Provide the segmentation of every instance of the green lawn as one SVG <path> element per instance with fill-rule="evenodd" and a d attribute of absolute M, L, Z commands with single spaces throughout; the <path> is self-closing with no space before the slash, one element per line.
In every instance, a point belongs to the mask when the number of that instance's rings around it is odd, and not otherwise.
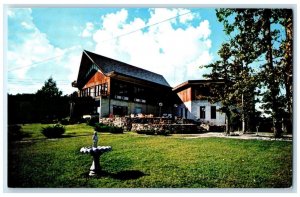
<path fill-rule="evenodd" d="M 99 161 L 102 168 L 102 175 L 94 178 L 87 177 L 92 160 L 90 155 L 80 154 L 80 147 L 92 145 L 93 128 L 84 124 L 66 126 L 66 132 L 63 138 L 47 140 L 40 132 L 41 128 L 46 126 L 39 124 L 23 125 L 23 130 L 30 135 L 21 141 L 9 143 L 8 157 L 8 187 L 34 187 L 59 188 L 63 187 L 98 188 L 281 188 L 292 187 L 292 143 L 281 141 L 268 141 L 215 138 L 205 138 L 191 139 L 169 136 L 151 136 L 139 135 L 131 132 L 122 134 L 99 134 L 99 144 L 112 146 L 113 150 L 103 155 Z"/>

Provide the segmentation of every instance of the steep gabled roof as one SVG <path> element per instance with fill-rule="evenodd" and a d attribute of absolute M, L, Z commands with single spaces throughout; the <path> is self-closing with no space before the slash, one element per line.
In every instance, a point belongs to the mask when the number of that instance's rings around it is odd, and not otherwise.
<path fill-rule="evenodd" d="M 78 87 L 83 87 L 87 81 L 90 76 L 99 70 L 105 75 L 113 72 L 121 74 L 127 76 L 155 83 L 161 85 L 165 86 L 170 87 L 170 86 L 163 76 L 144 69 L 133 66 L 104 56 L 100 55 L 84 50 L 82 56 L 79 72 L 77 80 Z"/>

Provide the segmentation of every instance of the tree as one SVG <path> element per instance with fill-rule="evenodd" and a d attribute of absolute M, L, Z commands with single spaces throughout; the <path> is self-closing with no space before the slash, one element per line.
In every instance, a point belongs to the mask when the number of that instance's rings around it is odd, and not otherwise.
<path fill-rule="evenodd" d="M 51 76 L 46 82 L 45 80 L 45 83 L 43 87 L 39 90 L 37 91 L 36 95 L 40 97 L 49 98 L 57 98 L 61 96 L 62 96 L 62 91 L 61 91 L 57 88 L 56 83 Z"/>
<path fill-rule="evenodd" d="M 265 110 L 270 112 L 273 120 L 274 135 L 277 137 L 282 135 L 281 125 L 284 99 L 285 98 L 280 92 L 280 86 L 285 83 L 286 96 L 288 103 L 287 111 L 291 112 L 292 88 L 291 82 L 292 76 L 292 57 L 291 52 L 292 36 L 292 17 L 291 10 L 285 9 L 219 9 L 215 11 L 219 21 L 223 23 L 225 32 L 230 40 L 226 42 L 230 51 L 230 56 L 227 61 L 232 65 L 228 71 L 231 75 L 232 83 L 236 90 L 238 99 L 236 99 L 238 105 L 242 102 L 241 109 L 243 119 L 252 120 L 249 114 L 256 114 L 253 107 L 256 101 L 254 97 L 258 88 L 267 89 L 261 94 L 266 105 L 263 105 Z M 286 27 L 286 40 L 280 38 L 280 31 L 278 25 Z M 276 43 L 281 43 L 282 53 L 276 52 Z M 212 69 L 212 72 L 220 72 L 216 69 Z M 226 99 L 219 97 L 220 101 Z M 258 67 L 260 71 L 255 71 Z M 229 93 L 227 96 L 231 96 Z"/>
<path fill-rule="evenodd" d="M 234 96 L 235 92 L 234 87 L 232 76 L 230 72 L 232 65 L 229 60 L 231 56 L 230 46 L 228 43 L 224 43 L 221 48 L 218 52 L 221 58 L 221 60 L 215 62 L 204 67 L 208 68 L 212 68 L 212 73 L 210 74 L 204 75 L 204 77 L 209 78 L 216 81 L 220 80 L 225 83 L 216 83 L 211 85 L 211 97 L 209 98 L 211 102 L 215 103 L 217 102 L 221 102 L 222 106 L 219 110 L 224 113 L 225 113 L 226 117 L 226 131 L 225 129 L 226 134 L 229 134 L 232 129 L 232 116 L 234 103 L 236 103 L 236 97 Z"/>
<path fill-rule="evenodd" d="M 287 115 L 286 124 L 287 130 L 290 134 L 292 131 L 292 121 L 293 115 L 292 117 L 293 112 L 292 108 L 293 100 L 293 96 L 292 98 L 293 92 L 293 59 L 292 55 L 293 51 L 293 11 L 290 9 L 280 9 L 282 10 L 277 10 L 277 14 L 279 23 L 285 28 L 285 38 L 283 38 L 279 50 L 276 51 L 278 57 L 282 57 L 279 62 L 280 71 L 278 72 L 282 74 L 281 80 L 282 78 L 282 84 L 284 84 L 285 92 L 284 103 L 286 103 L 286 107 Z"/>
<path fill-rule="evenodd" d="M 45 83 L 43 87 L 37 91 L 36 95 L 37 103 L 37 110 L 41 117 L 41 121 L 51 122 L 55 119 L 60 119 L 68 114 L 69 110 L 69 98 L 65 96 L 63 98 L 62 93 L 62 91 L 61 91 L 57 88 L 56 83 L 51 76 Z"/>
<path fill-rule="evenodd" d="M 249 130 L 253 130 L 253 122 L 255 119 L 255 97 L 257 81 L 255 80 L 256 76 L 253 69 L 248 65 L 256 59 L 258 55 L 256 47 L 259 43 L 257 38 L 248 32 L 254 19 L 250 17 L 253 13 L 254 10 L 241 9 L 237 10 L 229 9 L 219 9 L 216 13 L 219 21 L 224 24 L 224 30 L 230 39 L 227 42 L 223 43 L 218 53 L 221 60 L 206 66 L 212 68 L 212 74 L 204 76 L 211 79 L 227 79 L 223 88 L 220 88 L 220 92 L 216 94 L 215 101 L 221 101 L 226 110 L 224 112 L 228 120 L 227 122 L 230 124 L 230 120 L 229 116 L 237 117 L 241 117 L 242 127 L 242 131 L 245 132 L 245 126 Z M 230 19 L 230 16 L 235 14 L 235 20 Z M 241 19 L 246 19 L 242 23 Z M 219 68 L 223 66 L 223 70 Z M 250 30 L 251 32 L 255 30 Z"/>

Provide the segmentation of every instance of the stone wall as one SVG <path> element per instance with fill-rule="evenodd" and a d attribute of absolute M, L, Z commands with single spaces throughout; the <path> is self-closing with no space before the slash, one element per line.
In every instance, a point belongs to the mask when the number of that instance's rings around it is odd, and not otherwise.
<path fill-rule="evenodd" d="M 150 118 L 141 118 L 119 117 L 115 117 L 113 118 L 100 118 L 99 122 L 110 126 L 122 127 L 125 131 L 136 131 L 134 132 L 143 131 L 149 131 L 153 130 L 156 131 L 160 131 L 162 130 L 167 131 L 172 134 L 184 134 L 201 133 L 210 131 L 213 132 L 219 132 L 224 130 L 224 127 L 205 125 L 204 124 L 200 125 L 190 123 L 186 120 L 181 120 L 176 122 L 178 123 L 173 123 L 170 119 Z"/>
<path fill-rule="evenodd" d="M 104 124 L 107 125 L 111 126 L 122 127 L 124 130 L 129 131 L 131 130 L 131 118 L 127 117 L 116 117 L 114 118 L 101 118 L 100 117 L 99 122 Z"/>
<path fill-rule="evenodd" d="M 194 124 L 145 124 L 133 123 L 132 126 L 131 130 L 136 132 L 141 131 L 147 131 L 151 130 L 158 131 L 162 130 L 165 131 L 169 131 L 169 133 L 174 134 L 186 134 L 197 133 L 201 133 L 200 127 Z"/>

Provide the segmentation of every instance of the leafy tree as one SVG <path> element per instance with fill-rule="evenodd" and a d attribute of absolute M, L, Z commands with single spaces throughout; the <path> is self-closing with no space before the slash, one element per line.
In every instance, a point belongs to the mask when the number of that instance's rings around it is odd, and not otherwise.
<path fill-rule="evenodd" d="M 270 112 L 273 118 L 274 136 L 280 136 L 282 132 L 281 127 L 282 113 L 284 109 L 284 96 L 280 94 L 280 86 L 285 83 L 286 95 L 288 102 L 287 111 L 291 112 L 291 100 L 292 58 L 291 46 L 292 44 L 292 17 L 291 10 L 285 9 L 217 9 L 216 14 L 219 21 L 223 23 L 225 32 L 228 36 L 227 47 L 229 56 L 224 60 L 233 65 L 226 71 L 230 73 L 233 86 L 236 91 L 233 94 L 236 98 L 237 105 L 241 110 L 243 119 L 248 119 L 248 123 L 256 113 L 253 107 L 256 101 L 254 97 L 259 88 L 267 89 L 261 94 L 266 105 L 263 105 L 265 110 Z M 286 27 L 286 39 L 280 38 L 280 30 L 273 25 L 281 25 Z M 213 69 L 218 64 L 212 64 L 207 67 L 212 67 L 212 74 L 206 77 L 212 78 L 218 74 L 221 74 L 219 69 Z M 227 100 L 232 94 L 226 94 L 218 98 L 223 102 Z M 276 50 L 276 42 L 281 43 L 281 50 Z M 223 51 L 224 43 L 219 51 Z M 220 55 L 223 62 L 225 57 Z M 255 71 L 258 67 L 260 71 Z"/>
<path fill-rule="evenodd" d="M 66 97 L 62 97 L 62 91 L 61 91 L 57 88 L 56 83 L 51 76 L 45 83 L 43 87 L 37 91 L 36 95 L 37 103 L 37 110 L 41 117 L 40 117 L 42 121 L 46 121 L 46 123 L 52 123 L 54 119 L 59 119 L 63 117 L 68 111 L 69 106 L 68 105 L 68 100 L 70 100 Z"/>
<path fill-rule="evenodd" d="M 279 49 L 275 51 L 277 57 L 282 57 L 279 61 L 278 63 L 279 67 L 279 73 L 283 76 L 281 77 L 280 78 L 282 83 L 285 90 L 285 97 L 283 97 L 283 101 L 286 105 L 287 117 L 286 121 L 287 131 L 291 133 L 292 131 L 292 116 L 293 112 L 292 107 L 293 99 L 292 94 L 293 96 L 293 60 L 292 56 L 293 50 L 293 13 L 291 9 L 279 9 L 281 10 L 277 10 L 277 15 L 279 23 L 284 27 L 285 33 L 285 38 L 282 38 L 282 41 Z"/>
<path fill-rule="evenodd" d="M 232 75 L 231 75 L 230 71 L 233 65 L 229 60 L 231 56 L 231 52 L 229 43 L 224 43 L 221 48 L 218 52 L 221 58 L 222 59 L 206 66 L 208 68 L 212 68 L 212 70 L 211 74 L 208 74 L 204 76 L 215 81 L 220 81 L 221 79 L 222 83 L 213 83 L 211 86 L 211 97 L 208 99 L 214 103 L 222 101 L 222 106 L 219 110 L 224 113 L 225 113 L 226 117 L 226 133 L 229 134 L 232 129 L 231 124 L 232 126 L 232 119 L 231 119 L 233 111 L 233 107 L 236 102 L 236 98 L 234 95 L 235 93 Z"/>
<path fill-rule="evenodd" d="M 236 10 L 237 14 L 234 9 L 219 9 L 216 13 L 218 18 L 224 25 L 224 30 L 230 39 L 227 42 L 223 43 L 218 53 L 221 59 L 222 60 L 206 66 L 212 68 L 212 73 L 205 77 L 212 79 L 224 79 L 225 76 L 231 83 L 225 82 L 225 88 L 223 89 L 213 91 L 213 92 L 220 91 L 214 100 L 221 101 L 224 107 L 227 108 L 226 116 L 228 120 L 230 115 L 236 117 L 241 117 L 243 123 L 242 126 L 242 130 L 245 131 L 245 126 L 247 126 L 248 130 L 253 130 L 253 122 L 255 119 L 255 97 L 257 82 L 255 79 L 256 75 L 253 68 L 248 65 L 258 57 L 256 45 L 259 44 L 258 39 L 248 32 L 252 23 L 251 17 L 249 17 L 253 12 L 255 10 L 248 10 L 244 9 Z M 220 62 L 223 62 L 223 67 L 225 70 L 222 71 L 216 67 L 220 67 Z M 242 23 L 240 22 L 241 18 L 246 18 L 247 20 Z M 235 14 L 236 20 L 234 20 L 231 16 Z M 228 65 L 226 69 L 224 67 L 225 66 L 224 61 Z M 230 119 L 226 122 L 230 123 Z M 248 41 L 252 36 L 253 38 Z M 245 53 L 246 50 L 248 54 Z"/>

